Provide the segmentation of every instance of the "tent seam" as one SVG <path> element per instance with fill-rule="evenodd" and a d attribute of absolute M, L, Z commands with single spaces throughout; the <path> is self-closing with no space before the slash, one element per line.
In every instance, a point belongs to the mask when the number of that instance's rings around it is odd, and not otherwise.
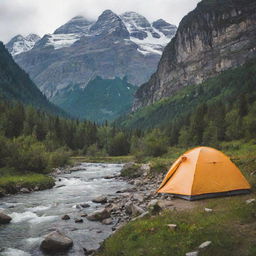
<path fill-rule="evenodd" d="M 193 177 L 192 184 L 190 192 L 191 197 L 193 194 L 192 195 L 194 184 L 195 178 L 197 167 L 198 161 L 202 148 L 201 146 L 200 148 L 197 159 L 196 158 L 196 162 L 195 169 Z"/>

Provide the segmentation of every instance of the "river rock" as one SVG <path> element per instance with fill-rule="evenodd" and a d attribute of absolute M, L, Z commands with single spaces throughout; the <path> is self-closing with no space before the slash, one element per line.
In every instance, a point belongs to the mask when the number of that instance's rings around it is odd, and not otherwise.
<path fill-rule="evenodd" d="M 20 191 L 22 193 L 30 193 L 30 190 L 27 188 L 21 188 Z"/>
<path fill-rule="evenodd" d="M 150 214 L 148 213 L 150 212 L 146 211 L 145 212 L 134 218 L 131 220 L 134 221 L 140 219 Z"/>
<path fill-rule="evenodd" d="M 41 189 L 37 186 L 35 186 L 34 189 L 34 191 L 39 191 Z"/>
<path fill-rule="evenodd" d="M 144 200 L 144 196 L 141 194 L 134 194 L 133 197 L 133 199 L 142 203 Z"/>
<path fill-rule="evenodd" d="M 108 210 L 104 208 L 102 209 L 100 209 L 95 211 L 87 216 L 87 219 L 91 221 L 101 221 L 110 217 L 110 214 Z"/>
<path fill-rule="evenodd" d="M 198 251 L 193 251 L 195 252 L 190 252 L 186 253 L 186 256 L 198 256 Z"/>
<path fill-rule="evenodd" d="M 142 181 L 140 180 L 135 180 L 134 183 L 135 186 L 139 186 L 142 185 Z"/>
<path fill-rule="evenodd" d="M 75 223 L 83 223 L 83 219 L 75 219 Z"/>
<path fill-rule="evenodd" d="M 202 243 L 199 247 L 199 249 L 203 249 L 209 246 L 212 242 L 210 241 L 206 241 Z"/>
<path fill-rule="evenodd" d="M 64 215 L 62 218 L 62 220 L 69 220 L 70 218 L 70 216 L 68 215 Z"/>
<path fill-rule="evenodd" d="M 94 254 L 96 250 L 93 249 L 89 250 L 85 248 L 83 248 L 84 254 L 85 255 L 90 255 Z"/>
<path fill-rule="evenodd" d="M 136 205 L 132 204 L 131 206 L 132 216 L 137 216 L 143 214 L 145 211 L 140 207 Z"/>
<path fill-rule="evenodd" d="M 168 228 L 171 230 L 176 230 L 177 229 L 177 225 L 175 224 L 167 224 Z"/>
<path fill-rule="evenodd" d="M 7 224 L 11 222 L 12 218 L 9 216 L 5 214 L 0 212 L 0 224 Z"/>
<path fill-rule="evenodd" d="M 73 246 L 73 240 L 68 237 L 64 235 L 58 231 L 54 231 L 46 236 L 42 242 L 40 246 L 41 249 L 48 252 L 54 252 L 63 251 L 67 250 Z"/>
<path fill-rule="evenodd" d="M 129 202 L 125 204 L 125 212 L 129 215 L 136 216 L 141 214 L 145 212 L 142 208 L 130 202 Z"/>
<path fill-rule="evenodd" d="M 107 225 L 111 225 L 113 223 L 112 218 L 106 218 L 108 219 L 104 219 L 102 222 L 102 224 Z"/>
<path fill-rule="evenodd" d="M 255 203 L 256 201 L 256 199 L 253 198 L 251 199 L 246 200 L 246 204 L 248 204 Z"/>
<path fill-rule="evenodd" d="M 205 212 L 213 212 L 213 209 L 209 208 L 205 208 L 205 210 L 204 208 Z"/>
<path fill-rule="evenodd" d="M 91 205 L 87 203 L 83 203 L 79 205 L 83 208 L 89 208 L 90 206 Z"/>
<path fill-rule="evenodd" d="M 100 196 L 98 197 L 93 199 L 92 202 L 96 203 L 100 203 L 103 204 L 107 202 L 107 198 L 104 196 Z"/>
<path fill-rule="evenodd" d="M 159 202 L 157 199 L 153 199 L 155 200 L 151 200 L 148 204 L 148 209 L 151 213 L 155 214 L 159 212 L 159 210 L 160 212 L 162 208 L 160 207 Z"/>

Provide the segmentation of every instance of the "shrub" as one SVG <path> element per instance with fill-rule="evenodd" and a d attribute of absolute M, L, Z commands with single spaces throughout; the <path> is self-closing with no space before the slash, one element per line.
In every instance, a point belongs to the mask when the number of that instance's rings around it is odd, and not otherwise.
<path fill-rule="evenodd" d="M 166 153 L 167 151 L 167 142 L 168 140 L 166 136 L 158 129 L 154 129 L 145 136 L 142 141 L 141 154 L 143 154 L 146 156 L 150 156 L 157 157 L 162 155 Z"/>
<path fill-rule="evenodd" d="M 126 155 L 129 153 L 130 149 L 130 145 L 124 133 L 120 132 L 118 132 L 110 142 L 110 144 L 108 150 L 109 155 L 113 156 L 117 156 Z"/>
<path fill-rule="evenodd" d="M 132 178 L 136 178 L 140 176 L 141 174 L 140 165 L 138 164 L 129 164 L 125 165 L 123 169 L 121 171 L 121 176 L 123 177 Z"/>
<path fill-rule="evenodd" d="M 68 152 L 65 148 L 61 148 L 55 151 L 56 152 L 51 152 L 49 155 L 49 166 L 55 168 L 53 167 L 63 166 L 67 165 L 69 162 L 70 152 Z"/>

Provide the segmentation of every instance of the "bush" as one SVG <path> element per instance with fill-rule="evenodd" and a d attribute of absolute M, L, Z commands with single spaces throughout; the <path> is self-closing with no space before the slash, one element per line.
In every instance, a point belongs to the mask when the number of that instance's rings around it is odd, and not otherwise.
<path fill-rule="evenodd" d="M 121 171 L 121 176 L 123 177 L 132 178 L 136 178 L 140 176 L 141 175 L 140 166 L 139 164 L 129 164 L 125 165 L 123 169 Z"/>
<path fill-rule="evenodd" d="M 150 173 L 153 174 L 166 174 L 170 165 L 168 161 L 160 159 L 155 159 L 155 160 L 150 162 Z"/>
<path fill-rule="evenodd" d="M 119 156 L 126 155 L 129 153 L 130 149 L 130 145 L 124 133 L 120 132 L 118 132 L 110 142 L 110 144 L 108 150 L 109 155 L 114 156 Z"/>
<path fill-rule="evenodd" d="M 48 161 L 45 146 L 43 143 L 39 142 L 32 136 L 22 136 L 18 138 L 13 140 L 13 142 L 11 146 L 12 150 L 11 151 L 13 155 L 10 156 L 9 161 L 9 166 L 13 166 L 16 170 L 20 171 L 43 172 L 47 169 L 48 165 Z"/>
<path fill-rule="evenodd" d="M 150 156 L 157 157 L 162 155 L 166 153 L 167 151 L 167 141 L 168 141 L 167 137 L 162 134 L 159 129 L 156 129 L 151 132 L 147 134 L 143 140 L 143 151 L 145 155 Z"/>
<path fill-rule="evenodd" d="M 70 152 L 63 148 L 61 148 L 57 150 L 56 151 L 49 154 L 49 166 L 53 168 L 56 167 L 60 166 L 64 166 L 68 164 L 69 162 Z"/>

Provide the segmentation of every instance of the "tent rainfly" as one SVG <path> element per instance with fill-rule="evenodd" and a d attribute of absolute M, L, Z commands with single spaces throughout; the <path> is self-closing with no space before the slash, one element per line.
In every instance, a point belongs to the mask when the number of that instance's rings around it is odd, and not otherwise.
<path fill-rule="evenodd" d="M 159 193 L 169 193 L 178 197 L 189 200 L 193 200 L 209 198 L 220 196 L 228 196 L 232 195 L 245 194 L 250 192 L 250 185 L 238 168 L 225 154 L 213 148 L 207 147 L 196 147 L 182 155 L 176 160 L 169 170 L 157 191 Z"/>

